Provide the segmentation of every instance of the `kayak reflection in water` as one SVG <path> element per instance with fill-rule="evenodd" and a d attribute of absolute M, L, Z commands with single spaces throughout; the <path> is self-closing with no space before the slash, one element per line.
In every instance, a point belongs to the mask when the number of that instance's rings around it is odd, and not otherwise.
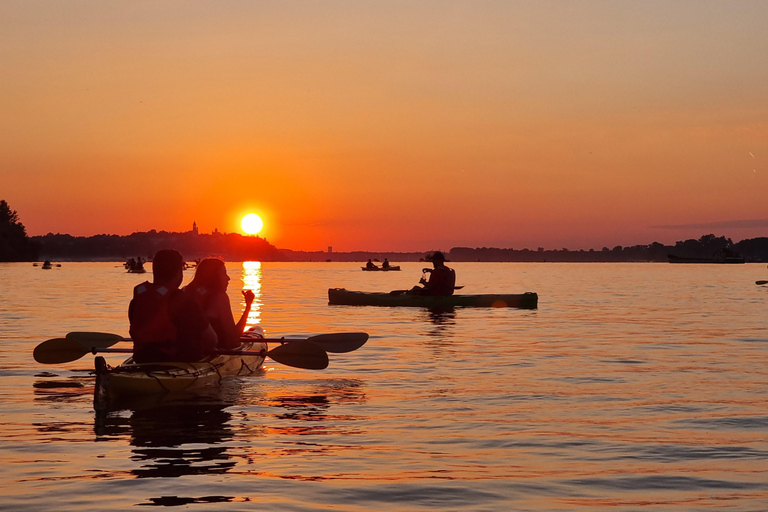
<path fill-rule="evenodd" d="M 255 295 L 252 290 L 242 290 L 245 302 L 245 308 L 239 320 L 236 324 L 227 292 L 229 277 L 226 270 L 225 262 L 219 258 L 205 258 L 198 264 L 193 281 L 183 289 L 196 299 L 202 309 L 205 316 L 212 326 L 218 338 L 218 348 L 223 349 L 233 349 L 240 346 L 240 339 L 244 332 Z"/>
<path fill-rule="evenodd" d="M 456 275 L 454 270 L 444 265 L 446 261 L 444 253 L 437 251 L 425 259 L 432 261 L 434 269 L 424 268 L 423 273 L 431 273 L 428 281 L 423 275 L 419 282 L 424 287 L 415 286 L 407 293 L 415 295 L 442 296 L 448 296 L 453 294 L 456 280 Z"/>

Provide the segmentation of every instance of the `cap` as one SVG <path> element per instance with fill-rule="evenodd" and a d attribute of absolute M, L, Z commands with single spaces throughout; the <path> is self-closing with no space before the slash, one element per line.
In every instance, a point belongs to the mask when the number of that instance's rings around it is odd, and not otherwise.
<path fill-rule="evenodd" d="M 428 256 L 427 256 L 426 260 L 429 261 L 444 261 L 442 262 L 448 261 L 445 256 L 441 251 L 435 251 L 435 252 Z"/>

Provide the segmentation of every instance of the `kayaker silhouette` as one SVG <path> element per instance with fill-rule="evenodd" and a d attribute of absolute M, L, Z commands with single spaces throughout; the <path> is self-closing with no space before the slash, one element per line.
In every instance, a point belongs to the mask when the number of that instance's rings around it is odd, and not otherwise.
<path fill-rule="evenodd" d="M 369 259 L 368 260 L 366 264 L 366 268 L 371 269 L 379 268 L 371 261 L 373 260 Z"/>
<path fill-rule="evenodd" d="M 193 281 L 183 289 L 196 299 L 217 335 L 219 349 L 235 349 L 241 345 L 240 339 L 244 332 L 255 295 L 251 290 L 242 290 L 245 301 L 245 308 L 238 322 L 235 321 L 227 291 L 228 283 L 230 279 L 226 270 L 225 262 L 219 258 L 205 258 L 197 266 Z"/>
<path fill-rule="evenodd" d="M 215 333 L 195 299 L 179 289 L 183 279 L 183 256 L 176 250 L 159 250 L 152 260 L 153 282 L 144 282 L 134 288 L 134 295 L 129 307 L 130 333 L 133 339 L 134 361 L 138 363 L 161 362 L 193 362 L 201 360 L 215 350 L 217 338 Z"/>
<path fill-rule="evenodd" d="M 423 287 L 415 286 L 407 293 L 418 295 L 441 296 L 453 295 L 456 278 L 455 270 L 445 266 L 446 259 L 444 253 L 437 251 L 431 255 L 424 258 L 428 261 L 432 261 L 434 269 L 424 268 L 422 277 L 419 282 Z M 428 281 L 425 276 L 426 272 L 430 274 Z"/>

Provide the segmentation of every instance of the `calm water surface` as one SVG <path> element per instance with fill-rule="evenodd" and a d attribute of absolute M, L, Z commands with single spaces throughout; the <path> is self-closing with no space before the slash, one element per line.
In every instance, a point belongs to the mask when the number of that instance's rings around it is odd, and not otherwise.
<path fill-rule="evenodd" d="M 297 370 L 268 361 L 260 375 L 226 381 L 221 389 L 196 397 L 167 397 L 98 414 L 92 408 L 93 356 L 63 365 L 45 366 L 33 362 L 32 350 L 37 343 L 75 330 L 127 333 L 127 308 L 133 286 L 147 277 L 128 273 L 114 263 L 64 263 L 50 271 L 17 262 L 0 266 L 0 510 L 132 510 L 137 506 L 176 507 L 193 510 L 349 510 L 768 510 L 768 287 L 754 285 L 768 275 L 765 265 L 571 264 L 453 263 L 465 293 L 538 291 L 539 309 L 460 309 L 440 314 L 418 309 L 327 306 L 328 287 L 378 291 L 410 287 L 420 276 L 422 263 L 404 263 L 402 272 L 366 273 L 353 263 L 228 263 L 233 310 L 241 310 L 239 290 L 245 286 L 258 292 L 250 322 L 262 324 L 269 337 L 366 330 L 372 339 L 356 352 L 332 355 L 327 371 Z"/>

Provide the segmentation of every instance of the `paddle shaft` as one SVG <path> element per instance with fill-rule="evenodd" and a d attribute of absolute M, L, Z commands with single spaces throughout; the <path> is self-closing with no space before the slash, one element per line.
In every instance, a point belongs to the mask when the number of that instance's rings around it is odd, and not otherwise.
<path fill-rule="evenodd" d="M 261 356 L 263 357 L 269 355 L 267 351 L 268 350 L 252 351 L 224 350 L 217 350 L 214 354 L 221 355 L 234 355 L 257 356 Z M 102 353 L 114 353 L 133 354 L 133 349 L 110 348 L 91 347 L 89 351 L 93 354 Z"/>
<path fill-rule="evenodd" d="M 392 290 L 392 291 L 388 293 L 392 294 L 403 294 L 408 292 L 411 290 Z M 458 286 L 454 286 L 454 290 L 459 290 L 465 287 L 462 285 Z"/>
<path fill-rule="evenodd" d="M 281 345 L 311 342 L 321 347 L 328 352 L 343 353 L 354 351 L 366 343 L 369 337 L 367 333 L 357 332 L 349 332 L 345 333 L 337 333 L 313 335 L 306 339 L 296 338 L 284 338 L 274 339 L 254 338 L 246 336 L 240 339 L 244 342 L 261 341 L 269 343 L 277 343 Z M 109 333 L 89 332 L 71 332 L 66 335 L 67 338 L 79 341 L 86 347 L 108 348 L 116 343 L 124 341 L 132 342 L 132 339 Z"/>
<path fill-rule="evenodd" d="M 230 350 L 217 351 L 213 354 L 234 355 L 242 355 L 268 357 L 279 363 L 299 368 L 310 369 L 325 369 L 328 365 L 328 354 L 320 345 L 307 341 L 298 340 L 290 343 L 281 344 L 271 350 L 248 351 Z M 68 338 L 56 338 L 45 341 L 36 346 L 33 352 L 34 359 L 39 363 L 48 364 L 60 364 L 74 361 L 90 353 L 134 353 L 131 349 L 109 348 L 119 340 L 112 339 L 107 346 L 102 346 L 97 343 L 90 343 L 86 340 L 81 341 L 74 337 Z"/>
<path fill-rule="evenodd" d="M 286 343 L 301 341 L 312 341 L 312 338 L 299 338 L 295 339 L 281 338 L 242 338 L 241 341 L 248 342 L 256 342 L 277 343 L 281 344 Z M 119 341 L 131 342 L 134 340 L 131 338 L 123 338 Z"/>
<path fill-rule="evenodd" d="M 268 351 L 264 349 L 257 351 L 223 350 L 216 350 L 214 355 L 254 356 L 269 357 L 276 362 L 298 368 L 319 370 L 327 368 L 329 362 L 327 354 L 322 348 L 310 342 L 303 341 L 299 340 L 289 344 L 283 344 L 273 349 Z M 110 353 L 133 353 L 132 349 L 121 349 L 92 347 L 85 350 L 94 354 L 103 352 Z"/>

